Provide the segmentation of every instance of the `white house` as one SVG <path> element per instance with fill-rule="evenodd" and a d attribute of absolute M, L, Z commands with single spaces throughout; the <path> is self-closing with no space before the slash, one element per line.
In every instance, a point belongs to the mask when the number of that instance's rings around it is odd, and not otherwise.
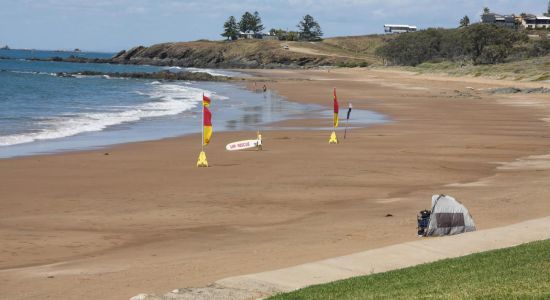
<path fill-rule="evenodd" d="M 386 24 L 384 26 L 384 32 L 387 33 L 401 33 L 417 31 L 417 27 L 416 26 L 406 25 Z"/>
<path fill-rule="evenodd" d="M 258 32 L 258 33 L 249 32 L 245 32 L 239 31 L 237 36 L 239 40 L 240 39 L 255 39 L 272 40 L 276 40 L 278 39 L 276 35 L 274 34 Z"/>
<path fill-rule="evenodd" d="M 550 29 L 550 17 L 546 16 L 527 15 L 527 16 L 522 17 L 521 22 L 523 27 L 529 29 Z"/>

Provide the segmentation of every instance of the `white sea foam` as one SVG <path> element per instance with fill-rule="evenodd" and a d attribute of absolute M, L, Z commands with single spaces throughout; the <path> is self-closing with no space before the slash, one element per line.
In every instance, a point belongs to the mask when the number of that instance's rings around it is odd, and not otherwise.
<path fill-rule="evenodd" d="M 177 67 L 165 67 L 164 69 L 166 70 L 170 70 L 174 72 L 184 72 L 201 73 L 205 73 L 209 74 L 213 76 L 228 77 L 245 76 L 247 75 L 236 72 L 223 70 L 214 69 L 202 68 L 197 68 L 191 67 L 187 68 Z"/>
<path fill-rule="evenodd" d="M 230 77 L 229 72 L 220 71 L 211 69 L 193 68 L 186 68 L 186 71 L 194 73 L 205 73 L 215 76 Z"/>
<path fill-rule="evenodd" d="M 40 75 L 44 75 L 57 76 L 57 74 L 55 73 L 47 72 L 29 71 L 11 70 L 5 70 L 8 72 L 19 74 L 27 74 Z"/>
<path fill-rule="evenodd" d="M 174 84 L 159 84 L 153 85 L 152 90 L 145 92 L 140 92 L 150 97 L 151 101 L 137 106 L 117 106 L 105 107 L 103 112 L 85 113 L 78 113 L 45 119 L 39 123 L 41 129 L 35 132 L 0 136 L 0 146 L 6 146 L 32 142 L 35 141 L 61 138 L 75 135 L 86 132 L 101 131 L 111 126 L 129 122 L 134 122 L 146 118 L 158 117 L 174 115 L 190 110 L 199 105 L 203 93 L 212 94 L 211 92 L 196 88 Z M 215 97 L 218 99 L 223 97 Z"/>

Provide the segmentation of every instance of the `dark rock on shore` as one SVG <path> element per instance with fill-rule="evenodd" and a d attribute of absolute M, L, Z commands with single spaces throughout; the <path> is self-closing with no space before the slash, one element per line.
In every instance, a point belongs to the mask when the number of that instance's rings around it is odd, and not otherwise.
<path fill-rule="evenodd" d="M 489 93 L 494 94 L 506 94 L 525 93 L 550 93 L 550 89 L 542 87 L 536 88 L 526 88 L 522 89 L 513 87 L 507 87 L 505 88 L 497 88 L 490 90 L 489 89 Z"/>
<path fill-rule="evenodd" d="M 62 72 L 57 74 L 58 77 L 74 77 L 75 75 L 94 76 L 106 76 L 116 78 L 127 78 L 144 79 L 167 80 L 174 80 L 197 81 L 224 81 L 231 80 L 231 77 L 219 76 L 214 76 L 210 74 L 202 72 L 180 72 L 176 73 L 167 71 L 165 71 L 150 73 L 143 72 L 137 73 L 104 72 L 87 71 L 82 72 L 68 73 Z"/>
<path fill-rule="evenodd" d="M 33 61 L 49 61 L 62 62 L 83 63 L 112 63 L 112 60 L 109 58 L 89 58 L 79 57 L 71 55 L 72 56 L 70 56 L 66 58 L 58 57 L 59 56 L 48 58 L 29 58 L 26 60 Z"/>

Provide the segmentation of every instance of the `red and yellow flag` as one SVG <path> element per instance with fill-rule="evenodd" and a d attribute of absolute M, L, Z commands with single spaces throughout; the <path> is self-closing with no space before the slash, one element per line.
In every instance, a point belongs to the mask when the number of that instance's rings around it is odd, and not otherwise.
<path fill-rule="evenodd" d="M 335 128 L 338 127 L 339 119 L 338 115 L 339 111 L 338 98 L 337 100 L 336 89 L 335 87 L 333 93 L 334 99 L 334 125 L 333 125 Z"/>
<path fill-rule="evenodd" d="M 203 96 L 203 106 L 208 107 L 210 106 L 211 99 L 208 97 L 204 95 Z"/>
<path fill-rule="evenodd" d="M 212 120 L 212 115 L 209 109 L 210 103 L 211 101 L 209 97 L 203 95 L 203 136 L 204 140 L 203 141 L 203 145 L 205 145 L 209 144 L 212 134 L 212 125 L 211 118 Z"/>

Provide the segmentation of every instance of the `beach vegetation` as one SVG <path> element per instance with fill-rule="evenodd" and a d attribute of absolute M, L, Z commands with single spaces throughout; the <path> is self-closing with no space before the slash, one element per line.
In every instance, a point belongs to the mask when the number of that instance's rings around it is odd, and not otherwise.
<path fill-rule="evenodd" d="M 283 41 L 298 41 L 300 36 L 298 32 L 294 31 L 290 31 L 284 30 L 279 28 L 279 29 L 272 28 L 269 32 L 271 33 L 269 34 L 276 36 L 278 40 Z"/>
<path fill-rule="evenodd" d="M 467 64 L 446 60 L 440 62 L 436 61 L 425 62 L 414 67 L 402 67 L 402 69 L 422 74 L 426 74 L 443 73 L 452 76 L 471 76 L 478 77 L 480 76 L 492 78 L 500 78 L 503 76 L 511 80 L 540 81 L 549 80 L 544 76 L 550 69 L 550 55 L 545 56 L 518 60 L 492 65 L 479 65 Z"/>
<path fill-rule="evenodd" d="M 473 254 L 463 257 L 443 260 L 436 262 L 393 271 L 348 279 L 326 284 L 309 287 L 290 293 L 277 295 L 269 299 L 273 300 L 304 299 L 450 299 L 550 299 L 550 240 L 545 240 L 522 245 L 510 248 Z"/>
<path fill-rule="evenodd" d="M 546 37 L 548 38 L 543 38 L 534 42 L 531 51 L 530 55 L 534 57 L 539 56 L 543 56 L 550 55 L 550 38 Z"/>
<path fill-rule="evenodd" d="M 469 26 L 456 29 L 429 28 L 429 29 L 400 35 L 378 48 L 376 53 L 392 64 L 415 66 L 422 63 L 438 59 L 443 59 L 455 61 L 470 61 L 474 64 L 492 64 L 504 62 L 513 51 L 515 47 L 528 42 L 526 33 L 490 24 L 475 24 Z"/>

